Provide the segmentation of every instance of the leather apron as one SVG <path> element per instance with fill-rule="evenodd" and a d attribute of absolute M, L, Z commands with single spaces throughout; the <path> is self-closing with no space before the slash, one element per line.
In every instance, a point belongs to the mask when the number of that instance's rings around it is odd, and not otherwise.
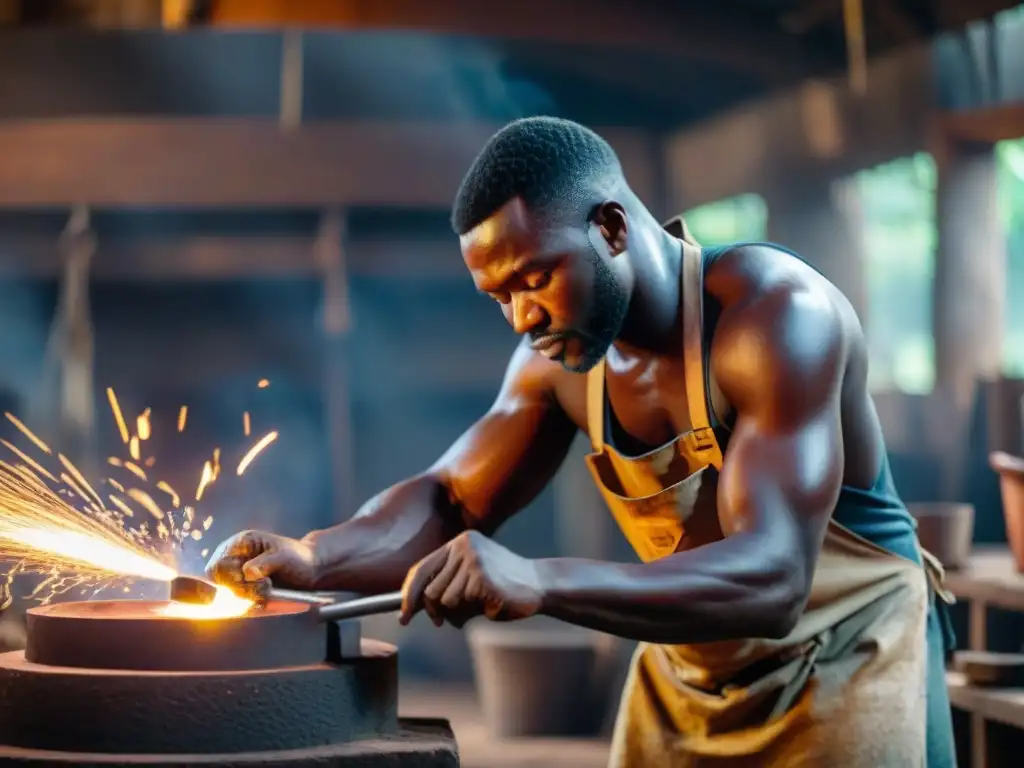
<path fill-rule="evenodd" d="M 794 630 L 783 640 L 750 639 L 679 646 L 640 644 L 632 660 L 617 719 L 609 765 L 613 768 L 758 766 L 830 766 L 856 768 L 911 768 L 925 766 L 926 676 L 925 632 L 929 605 L 929 574 L 941 589 L 941 566 L 924 552 L 925 567 L 883 549 L 830 520 L 806 609 Z M 624 457 L 605 443 L 605 365 L 603 361 L 587 375 L 588 429 L 593 446 L 588 465 L 614 517 L 639 557 L 646 563 L 723 538 L 717 514 L 716 488 L 724 457 L 711 426 L 705 384 L 703 337 L 703 274 L 701 250 L 683 229 L 682 301 L 686 392 L 692 429 L 661 448 L 640 457 Z M 708 390 L 714 402 L 719 394 L 711 381 Z"/>

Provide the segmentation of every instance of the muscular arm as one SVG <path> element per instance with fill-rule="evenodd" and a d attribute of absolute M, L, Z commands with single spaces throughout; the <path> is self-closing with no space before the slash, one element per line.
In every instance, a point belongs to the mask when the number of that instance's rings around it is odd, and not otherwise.
<path fill-rule="evenodd" d="M 317 588 L 373 593 L 399 589 L 411 566 L 461 532 L 474 529 L 490 535 L 510 516 L 529 503 L 557 471 L 571 444 L 576 429 L 555 400 L 549 381 L 554 366 L 521 344 L 513 356 L 495 404 L 429 470 L 383 491 L 364 505 L 352 519 L 333 528 L 309 534 L 305 539 L 313 544 L 318 564 Z"/>
<path fill-rule="evenodd" d="M 754 637 L 783 637 L 791 630 L 805 606 L 824 533 L 841 486 L 843 461 L 839 399 L 846 344 L 837 312 L 827 297 L 787 285 L 723 313 L 712 352 L 712 364 L 717 380 L 739 415 L 718 486 L 719 514 L 727 534 L 726 539 L 644 565 L 619 565 L 572 559 L 551 559 L 537 563 L 543 590 L 542 612 L 566 621 L 634 639 L 673 644 L 682 644 Z"/>

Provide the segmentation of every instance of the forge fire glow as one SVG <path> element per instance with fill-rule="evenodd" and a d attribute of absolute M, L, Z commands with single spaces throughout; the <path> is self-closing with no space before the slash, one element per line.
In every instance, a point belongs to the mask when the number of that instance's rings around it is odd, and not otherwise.
<path fill-rule="evenodd" d="M 121 470 L 122 479 L 106 478 L 104 494 L 98 492 L 68 458 L 54 451 L 14 415 L 5 415 L 31 445 L 21 448 L 3 439 L 0 444 L 11 453 L 9 461 L 0 459 L 0 561 L 5 567 L 0 577 L 0 610 L 12 602 L 11 587 L 16 577 L 29 574 L 40 579 L 30 598 L 44 603 L 77 589 L 97 593 L 105 589 L 122 588 L 139 579 L 168 583 L 178 574 L 174 549 L 186 540 L 199 541 L 214 521 L 210 515 L 197 519 L 194 505 L 180 506 L 180 495 L 162 479 L 148 490 L 134 486 L 139 481 L 150 482 L 138 463 L 152 433 L 151 412 L 148 408 L 132 420 L 137 428 L 133 435 L 113 389 L 106 390 L 117 429 L 130 457 L 110 457 L 107 464 Z M 220 587 L 212 603 L 205 605 L 168 604 L 162 615 L 175 618 L 210 619 L 244 615 L 252 606 L 252 602 Z M 203 465 L 196 501 L 220 473 L 220 448 Z M 240 462 L 238 474 L 278 436 L 273 432 L 257 442 Z M 164 509 L 153 496 L 170 500 L 174 508 Z M 184 427 L 184 406 L 177 424 L 179 431 Z M 146 466 L 154 466 L 154 457 L 148 456 Z M 35 459 L 29 451 L 42 455 Z"/>

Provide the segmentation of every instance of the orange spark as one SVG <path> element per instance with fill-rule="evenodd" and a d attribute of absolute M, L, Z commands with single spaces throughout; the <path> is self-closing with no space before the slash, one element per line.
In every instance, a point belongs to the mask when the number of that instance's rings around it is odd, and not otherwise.
<path fill-rule="evenodd" d="M 132 458 L 136 461 L 140 461 L 140 444 L 138 436 L 131 436 L 129 443 L 129 452 Z"/>
<path fill-rule="evenodd" d="M 244 436 L 248 437 L 251 436 L 251 421 L 249 412 L 243 412 L 243 428 Z"/>
<path fill-rule="evenodd" d="M 140 440 L 145 441 L 151 437 L 151 432 L 152 428 L 151 423 L 151 408 L 146 408 L 144 412 L 138 416 L 136 421 L 137 427 L 137 434 Z"/>
<path fill-rule="evenodd" d="M 126 461 L 122 466 L 144 481 L 148 481 L 148 477 L 142 468 L 130 461 Z"/>
<path fill-rule="evenodd" d="M 61 463 L 74 479 L 78 485 L 82 487 L 97 504 L 102 508 L 104 507 L 101 498 L 74 464 L 62 454 L 58 452 L 58 458 Z"/>
<path fill-rule="evenodd" d="M 83 489 L 79 487 L 72 477 L 71 477 L 66 473 L 61 473 L 60 480 L 72 490 L 77 495 L 84 501 L 89 502 L 90 500 Z"/>
<path fill-rule="evenodd" d="M 176 491 L 167 483 L 161 480 L 157 482 L 157 488 L 161 490 L 169 496 L 172 502 L 171 506 L 176 508 L 180 506 L 180 498 Z"/>
<path fill-rule="evenodd" d="M 278 438 L 278 432 L 274 431 L 269 433 L 259 440 L 246 454 L 239 463 L 237 470 L 237 475 L 242 476 L 248 467 L 257 456 L 272 443 Z"/>
<path fill-rule="evenodd" d="M 180 407 L 179 411 L 177 428 L 179 433 L 184 431 L 187 423 L 188 407 L 184 405 Z"/>
<path fill-rule="evenodd" d="M 113 504 L 125 515 L 128 517 L 134 517 L 134 512 L 129 506 L 116 496 L 111 494 L 108 497 Z"/>
<path fill-rule="evenodd" d="M 111 409 L 118 427 L 122 440 L 125 444 L 129 443 L 130 437 L 128 429 L 116 395 L 112 388 L 107 388 L 107 394 Z"/>
<path fill-rule="evenodd" d="M 48 455 L 52 455 L 52 452 L 48 445 L 35 435 L 26 425 L 10 413 L 5 413 L 6 418 L 42 451 Z"/>
<path fill-rule="evenodd" d="M 128 490 L 128 496 L 147 510 L 152 516 L 158 520 L 163 520 L 165 516 L 164 512 L 156 503 L 149 494 L 144 491 L 134 488 Z"/>
<path fill-rule="evenodd" d="M 196 501 L 200 501 L 206 489 L 213 480 L 213 469 L 210 461 L 205 461 L 200 481 L 195 496 Z"/>
<path fill-rule="evenodd" d="M 259 380 L 258 385 L 257 383 L 258 388 L 263 389 L 270 387 L 270 381 L 266 378 Z"/>
<path fill-rule="evenodd" d="M 54 482 L 58 482 L 56 477 L 30 457 L 12 444 L 5 440 L 0 440 L 0 444 L 16 455 L 22 461 L 35 473 L 44 477 Z"/>

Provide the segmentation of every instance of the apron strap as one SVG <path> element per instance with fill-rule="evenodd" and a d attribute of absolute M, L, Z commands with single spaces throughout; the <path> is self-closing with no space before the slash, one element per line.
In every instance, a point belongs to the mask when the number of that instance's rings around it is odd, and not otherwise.
<path fill-rule="evenodd" d="M 586 397 L 587 419 L 587 428 L 594 453 L 602 453 L 604 446 L 604 418 L 605 410 L 604 395 L 605 373 L 605 361 L 603 357 L 587 374 L 587 392 Z"/>
<path fill-rule="evenodd" d="M 686 392 L 691 428 L 698 438 L 711 438 L 711 430 L 705 383 L 703 336 L 703 260 L 701 248 L 688 239 L 681 239 L 681 282 L 684 370 Z M 604 449 L 605 381 L 605 360 L 603 359 L 587 373 L 587 428 L 594 452 L 600 452 Z M 682 235 L 687 236 L 688 232 L 682 223 Z"/>
<path fill-rule="evenodd" d="M 692 430 L 699 437 L 710 429 L 709 411 L 706 396 L 703 341 L 703 258 L 701 249 L 685 241 L 680 241 L 682 252 L 681 280 L 684 371 L 687 401 Z"/>

